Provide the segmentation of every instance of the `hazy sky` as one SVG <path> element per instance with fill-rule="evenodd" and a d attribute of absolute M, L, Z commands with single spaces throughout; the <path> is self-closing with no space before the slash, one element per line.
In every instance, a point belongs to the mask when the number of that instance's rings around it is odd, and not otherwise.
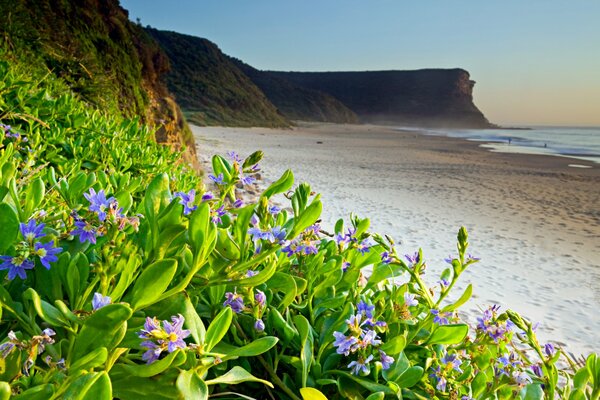
<path fill-rule="evenodd" d="M 236 57 L 260 69 L 311 71 L 407 69 L 459 67 L 466 69 L 477 83 L 474 91 L 475 103 L 493 123 L 510 124 L 600 125 L 600 0 L 553 0 L 453 1 L 349 0 L 230 0 L 201 1 L 197 0 L 122 0 L 122 5 L 130 11 L 130 18 L 134 20 L 139 17 L 144 25 L 203 37 L 215 42 L 225 53 Z"/>

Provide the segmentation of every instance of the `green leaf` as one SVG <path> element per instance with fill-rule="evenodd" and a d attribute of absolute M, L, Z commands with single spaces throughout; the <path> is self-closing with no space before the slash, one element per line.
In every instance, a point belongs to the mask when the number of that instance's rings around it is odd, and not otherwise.
<path fill-rule="evenodd" d="M 97 367 L 102 365 L 106 361 L 108 354 L 106 347 L 101 347 L 96 349 L 76 360 L 75 360 L 68 370 L 72 371 L 76 371 L 82 369 L 89 369 Z"/>
<path fill-rule="evenodd" d="M 44 182 L 39 177 L 30 183 L 26 193 L 25 207 L 24 211 L 25 215 L 29 216 L 40 204 L 43 199 L 45 193 L 45 189 Z"/>
<path fill-rule="evenodd" d="M 544 392 L 540 384 L 529 384 L 523 389 L 525 393 L 524 394 L 523 400 L 543 400 L 544 398 Z"/>
<path fill-rule="evenodd" d="M 291 232 L 287 237 L 291 238 L 295 237 L 308 227 L 314 224 L 320 216 L 322 211 L 322 203 L 317 196 L 312 202 L 294 221 L 294 226 Z"/>
<path fill-rule="evenodd" d="M 229 385 L 233 385 L 238 384 L 244 382 L 260 382 L 272 388 L 274 387 L 270 382 L 256 377 L 251 374 L 243 368 L 239 366 L 234 366 L 231 370 L 224 374 L 214 379 L 204 382 L 208 385 L 223 384 Z"/>
<path fill-rule="evenodd" d="M 0 400 L 9 400 L 11 396 L 11 388 L 8 382 L 0 382 Z"/>
<path fill-rule="evenodd" d="M 19 221 L 18 217 L 16 213 L 11 206 L 5 203 L 0 203 L 0 225 L 3 229 L 0 229 L 0 253 L 4 254 L 5 251 L 12 245 L 16 238 L 19 231 Z"/>
<path fill-rule="evenodd" d="M 203 400 L 208 399 L 208 389 L 207 385 L 198 375 L 195 370 L 182 370 L 179 375 L 176 382 L 177 388 L 179 392 L 184 399 L 192 399 Z"/>
<path fill-rule="evenodd" d="M 330 373 L 334 373 L 350 379 L 355 382 L 372 392 L 381 392 L 392 395 L 396 393 L 389 387 L 378 383 L 376 383 L 369 379 L 365 379 L 351 374 L 344 371 L 335 370 L 331 370 Z"/>
<path fill-rule="evenodd" d="M 278 307 L 279 309 L 283 310 L 291 304 L 296 296 L 297 289 L 295 280 L 289 275 L 285 273 L 281 272 L 275 272 L 271 278 L 267 282 L 267 286 L 274 291 L 276 290 L 285 294 L 281 301 Z"/>
<path fill-rule="evenodd" d="M 69 385 L 61 398 L 65 400 L 112 400 L 112 389 L 110 380 L 106 371 L 95 373 L 84 374 L 75 380 Z"/>
<path fill-rule="evenodd" d="M 227 352 L 226 358 L 235 357 L 250 357 L 262 354 L 264 353 L 273 347 L 278 343 L 279 339 L 272 336 L 268 336 L 257 339 L 250 343 L 241 347 L 231 350 Z"/>
<path fill-rule="evenodd" d="M 383 400 L 385 397 L 385 393 L 383 392 L 375 392 L 377 393 L 373 393 L 366 398 L 365 400 Z"/>
<path fill-rule="evenodd" d="M 229 329 L 232 319 L 233 314 L 230 307 L 225 307 L 213 320 L 209 326 L 206 333 L 206 337 L 205 350 L 209 352 L 216 344 L 220 342 L 225 335 Z"/>
<path fill-rule="evenodd" d="M 119 303 L 117 304 L 110 304 L 99 309 L 86 319 L 75 341 L 73 351 L 70 355 L 69 360 L 71 361 L 79 359 L 85 355 L 100 347 L 106 347 L 108 351 L 112 350 L 111 345 L 116 345 L 115 341 L 120 341 L 119 335 L 121 335 L 126 322 L 132 316 L 132 309 L 126 304 Z"/>
<path fill-rule="evenodd" d="M 169 177 L 165 172 L 156 176 L 151 182 L 146 190 L 146 192 L 144 200 L 146 213 L 146 217 L 152 220 L 156 219 L 161 208 L 166 207 L 170 202 Z"/>
<path fill-rule="evenodd" d="M 402 388 L 409 388 L 413 386 L 420 380 L 423 375 L 424 371 L 422 367 L 418 366 L 412 366 L 402 373 L 399 378 L 395 382 Z"/>
<path fill-rule="evenodd" d="M 56 327 L 60 326 L 65 327 L 71 326 L 65 318 L 63 314 L 54 306 L 41 299 L 37 292 L 33 288 L 28 288 L 23 294 L 23 299 L 30 300 L 38 316 L 51 325 Z"/>
<path fill-rule="evenodd" d="M 53 385 L 49 384 L 45 384 L 43 385 L 35 386 L 30 388 L 18 395 L 13 397 L 14 400 L 47 400 L 51 398 L 54 393 Z"/>
<path fill-rule="evenodd" d="M 191 334 L 194 339 L 195 343 L 199 344 L 204 343 L 205 339 L 206 331 L 205 327 L 202 321 L 194 307 L 189 299 L 186 295 L 184 302 L 184 308 L 182 312 L 185 319 L 185 327 L 189 330 Z"/>
<path fill-rule="evenodd" d="M 472 284 L 469 284 L 459 299 L 454 303 L 445 307 L 440 311 L 444 312 L 449 312 L 457 309 L 471 298 L 472 294 Z"/>
<path fill-rule="evenodd" d="M 323 393 L 316 389 L 311 387 L 305 387 L 300 389 L 300 392 L 303 400 L 327 400 L 327 398 Z"/>
<path fill-rule="evenodd" d="M 170 353 L 164 358 L 157 360 L 150 364 L 135 364 L 131 365 L 125 364 L 119 364 L 114 366 L 113 369 L 117 375 L 121 371 L 133 376 L 146 378 L 155 376 L 165 371 L 171 367 L 176 367 L 182 364 L 186 361 L 186 353 L 182 350 L 178 349 L 172 353 Z M 110 374 L 113 374 L 112 369 Z"/>
<path fill-rule="evenodd" d="M 261 196 L 267 199 L 276 194 L 285 192 L 291 188 L 294 181 L 294 177 L 292 171 L 288 169 L 282 175 L 278 180 L 274 182 L 265 190 Z"/>
<path fill-rule="evenodd" d="M 457 344 L 461 342 L 465 338 L 468 333 L 468 326 L 465 324 L 456 324 L 452 325 L 442 325 L 437 327 L 433 332 L 427 341 L 427 344 Z"/>
<path fill-rule="evenodd" d="M 307 319 L 301 315 L 296 315 L 293 319 L 300 336 L 300 356 L 302 364 L 302 388 L 307 386 L 308 375 L 313 357 L 313 338 L 312 329 Z"/>
<path fill-rule="evenodd" d="M 403 351 L 406 345 L 407 341 L 405 336 L 398 335 L 387 341 L 379 348 L 384 352 L 389 355 L 394 356 L 398 354 Z"/>
<path fill-rule="evenodd" d="M 177 269 L 177 261 L 174 259 L 162 259 L 146 267 L 137 280 L 133 288 L 131 298 L 131 305 L 136 310 L 152 304 L 159 299 L 163 292 L 166 290 L 174 276 Z"/>

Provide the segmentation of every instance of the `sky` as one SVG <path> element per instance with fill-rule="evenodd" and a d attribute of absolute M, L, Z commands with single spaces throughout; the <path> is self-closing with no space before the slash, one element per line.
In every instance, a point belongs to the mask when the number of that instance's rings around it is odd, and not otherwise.
<path fill-rule="evenodd" d="M 549 125 L 600 126 L 600 0 L 505 0 L 501 1 L 431 0 L 406 1 L 400 0 L 178 0 L 121 0 L 121 5 L 129 11 L 131 20 L 141 19 L 141 24 L 206 38 L 216 43 L 222 51 L 260 69 L 295 71 L 345 71 L 435 68 L 465 68 L 476 82 L 474 93 L 475 103 L 491 122 L 507 125 Z"/>

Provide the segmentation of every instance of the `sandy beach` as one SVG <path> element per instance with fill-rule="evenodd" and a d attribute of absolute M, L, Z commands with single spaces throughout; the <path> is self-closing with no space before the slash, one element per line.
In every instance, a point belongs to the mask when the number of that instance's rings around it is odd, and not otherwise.
<path fill-rule="evenodd" d="M 234 150 L 245 156 L 255 150 L 263 150 L 262 177 L 265 185 L 278 178 L 285 169 L 293 169 L 297 183 L 308 181 L 315 191 L 321 193 L 324 207 L 323 227 L 331 230 L 335 221 L 341 217 L 348 218 L 350 211 L 371 219 L 371 231 L 390 235 L 399 243 L 398 252 L 411 253 L 422 247 L 428 266 L 426 276 L 429 283 L 434 286 L 446 265 L 443 258 L 456 253 L 455 240 L 457 229 L 463 224 L 469 231 L 472 254 L 483 259 L 462 276 L 461 287 L 474 283 L 474 297 L 464 308 L 463 318 L 472 320 L 489 305 L 496 304 L 519 311 L 528 318 L 539 323 L 538 334 L 542 342 L 551 341 L 576 354 L 600 350 L 600 238 L 600 165 L 564 157 L 499 153 L 494 153 L 473 142 L 460 139 L 423 135 L 413 132 L 401 132 L 390 128 L 366 125 L 302 124 L 293 129 L 192 127 L 202 162 L 210 172 L 210 155 Z M 581 164 L 592 168 L 569 167 Z"/>

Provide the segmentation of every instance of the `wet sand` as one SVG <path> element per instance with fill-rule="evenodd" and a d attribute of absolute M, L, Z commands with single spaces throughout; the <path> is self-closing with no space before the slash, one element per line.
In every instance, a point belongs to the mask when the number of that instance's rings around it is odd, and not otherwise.
<path fill-rule="evenodd" d="M 402 132 L 386 127 L 363 125 L 301 124 L 293 129 L 193 127 L 201 160 L 210 171 L 209 160 L 212 154 L 234 150 L 245 156 L 257 149 L 265 151 L 262 176 L 266 184 L 278 178 L 285 169 L 292 169 L 298 182 L 308 181 L 314 190 L 321 193 L 324 206 L 323 226 L 330 229 L 339 217 L 347 218 L 351 212 L 371 219 L 371 231 L 390 234 L 399 244 L 399 253 L 411 253 L 422 246 L 428 267 L 426 276 L 429 283 L 434 286 L 446 265 L 442 259 L 456 252 L 455 238 L 458 228 L 463 224 L 469 231 L 472 254 L 482 257 L 482 261 L 463 274 L 461 287 L 474 283 L 474 297 L 463 307 L 465 319 L 473 320 L 488 305 L 497 304 L 520 312 L 532 320 L 541 323 L 538 333 L 540 339 L 567 346 L 566 351 L 585 354 L 600 350 L 600 184 L 600 165 L 585 161 L 553 156 L 496 153 L 480 147 L 481 143 L 452 138 L 424 135 L 413 132 Z M 592 168 L 573 168 L 569 164 L 584 165 Z"/>

